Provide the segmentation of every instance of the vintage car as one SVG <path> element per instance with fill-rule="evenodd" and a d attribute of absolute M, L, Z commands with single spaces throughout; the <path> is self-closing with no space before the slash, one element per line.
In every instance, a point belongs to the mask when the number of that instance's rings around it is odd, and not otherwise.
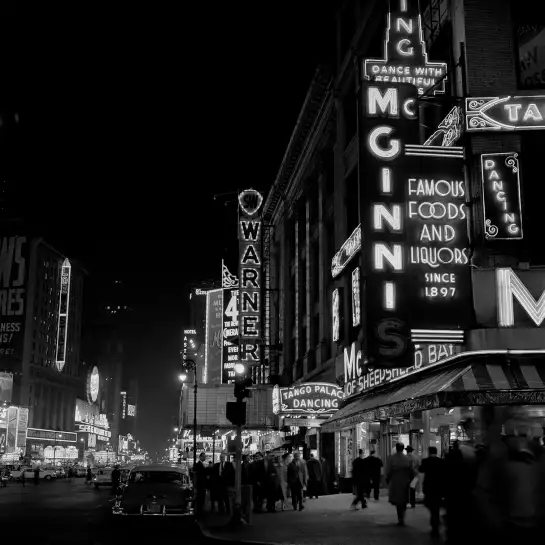
<path fill-rule="evenodd" d="M 95 488 L 99 488 L 101 486 L 107 486 L 111 487 L 113 483 L 112 476 L 113 468 L 102 468 L 97 470 L 95 475 L 93 479 L 93 484 Z"/>
<path fill-rule="evenodd" d="M 11 471 L 10 479 L 14 480 L 21 480 L 24 473 L 24 480 L 33 480 L 35 476 L 34 468 L 26 466 L 28 467 L 21 467 L 15 470 Z M 55 469 L 45 468 L 40 468 L 39 474 L 39 478 L 48 481 L 58 478 Z"/>
<path fill-rule="evenodd" d="M 193 514 L 192 502 L 193 498 L 192 484 L 188 475 L 182 468 L 159 465 L 145 465 L 134 467 L 129 474 L 128 481 L 120 486 L 114 504 L 113 513 L 117 515 L 129 515 L 184 516 Z"/>

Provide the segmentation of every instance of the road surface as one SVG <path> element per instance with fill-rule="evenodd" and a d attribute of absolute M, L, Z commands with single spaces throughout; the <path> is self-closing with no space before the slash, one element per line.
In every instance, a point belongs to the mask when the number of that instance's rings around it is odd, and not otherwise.
<path fill-rule="evenodd" d="M 185 544 L 192 545 L 201 543 L 200 534 L 190 517 L 146 517 L 144 521 L 139 517 L 112 517 L 111 512 L 111 489 L 96 489 L 92 486 L 86 485 L 84 479 L 78 478 L 70 483 L 65 479 L 54 482 L 42 482 L 36 487 L 32 481 L 27 481 L 24 487 L 18 482 L 9 483 L 6 488 L 0 488 L 0 518 L 3 536 L 10 536 L 9 541 L 17 543 L 40 543 L 40 545 L 105 545 L 127 543 L 134 545 L 144 544 L 148 545 L 160 542 L 170 543 L 174 537 L 177 544 Z"/>

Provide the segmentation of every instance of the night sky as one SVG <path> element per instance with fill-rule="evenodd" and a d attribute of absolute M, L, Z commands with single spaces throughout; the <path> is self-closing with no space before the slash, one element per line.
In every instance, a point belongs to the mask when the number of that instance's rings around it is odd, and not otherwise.
<path fill-rule="evenodd" d="M 3 18 L 1 100 L 19 111 L 22 137 L 20 173 L 29 201 L 26 212 L 67 255 L 83 261 L 91 276 L 107 272 L 119 274 L 129 284 L 138 321 L 131 350 L 130 373 L 140 378 L 139 437 L 151 453 L 162 449 L 177 408 L 176 373 L 179 362 L 179 333 L 187 312 L 187 282 L 219 276 L 222 253 L 236 248 L 236 204 L 223 204 L 236 195 L 213 200 L 213 195 L 253 187 L 267 193 L 276 175 L 315 68 L 330 53 L 333 1 L 279 0 L 267 3 L 194 3 L 201 7 L 130 4 L 130 11 L 119 8 L 72 4 L 67 12 L 49 6 L 23 31 L 9 14 Z"/>

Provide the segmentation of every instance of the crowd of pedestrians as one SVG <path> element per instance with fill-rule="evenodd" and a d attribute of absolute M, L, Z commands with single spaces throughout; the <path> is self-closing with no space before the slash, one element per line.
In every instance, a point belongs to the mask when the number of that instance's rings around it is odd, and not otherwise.
<path fill-rule="evenodd" d="M 304 511 L 306 498 L 317 498 L 328 491 L 328 484 L 330 473 L 325 459 L 318 459 L 311 453 L 308 460 L 304 460 L 297 450 L 292 454 L 275 455 L 270 453 L 263 454 L 258 452 L 251 456 L 244 456 L 242 462 L 241 482 L 243 486 L 251 485 L 253 510 L 257 513 L 266 511 L 270 513 L 286 510 L 291 502 L 293 510 Z M 226 455 L 222 454 L 218 463 L 207 462 L 205 453 L 201 453 L 194 472 L 196 501 L 195 506 L 197 514 L 202 514 L 207 506 L 209 511 L 224 514 L 230 514 L 232 501 L 234 496 L 235 476 L 234 463 L 228 460 Z"/>
<path fill-rule="evenodd" d="M 487 445 L 455 441 L 443 458 L 438 457 L 437 447 L 429 447 L 427 457 L 420 461 L 411 448 L 406 448 L 400 443 L 395 446 L 395 453 L 388 458 L 384 474 L 388 489 L 389 502 L 396 507 L 398 524 L 404 526 L 407 506 L 415 507 L 417 482 L 421 482 L 425 505 L 430 514 L 431 535 L 436 537 L 440 535 L 440 528 L 444 524 L 448 545 L 476 545 L 489 541 L 497 545 L 511 545 L 522 543 L 541 543 L 545 535 L 545 446 L 541 438 L 520 431 L 520 423 L 514 415 L 505 422 L 502 433 L 489 433 Z M 364 467 L 365 460 L 355 461 L 353 469 L 356 486 L 354 506 L 361 502 L 365 507 L 365 497 L 361 487 L 369 481 L 369 473 Z M 471 421 L 467 421 L 465 426 L 471 426 Z"/>

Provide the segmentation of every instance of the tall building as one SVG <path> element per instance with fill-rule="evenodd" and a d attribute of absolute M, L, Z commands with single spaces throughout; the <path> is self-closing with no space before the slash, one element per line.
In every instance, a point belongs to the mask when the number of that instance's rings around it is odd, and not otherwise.
<path fill-rule="evenodd" d="M 26 451 L 43 459 L 47 439 L 56 432 L 73 432 L 75 399 L 81 384 L 80 369 L 80 350 L 82 319 L 83 284 L 86 273 L 78 263 L 68 259 L 42 239 L 22 236 L 11 236 L 0 239 L 0 306 L 1 324 L 0 369 L 13 379 L 12 393 L 6 401 L 12 405 L 13 421 L 17 418 L 16 433 L 8 433 L 8 454 Z M 65 446 L 71 446 L 71 437 Z"/>
<path fill-rule="evenodd" d="M 269 337 L 283 348 L 269 357 L 280 387 L 299 386 L 284 394 L 304 397 L 305 406 L 315 406 L 311 393 L 318 382 L 342 387 L 345 402 L 328 421 L 295 428 L 290 440 L 318 450 L 330 461 L 341 484 L 349 482 L 351 463 L 359 448 L 387 457 L 396 442 L 410 443 L 420 455 L 435 445 L 443 456 L 453 441 L 482 440 L 490 422 L 508 405 L 519 405 L 540 429 L 545 419 L 544 375 L 543 249 L 540 224 L 539 153 L 545 127 L 544 79 L 545 21 L 544 6 L 506 0 L 454 0 L 450 2 L 420 2 L 390 1 L 343 1 L 337 13 L 337 63 L 316 72 L 274 185 L 263 206 L 264 222 L 272 227 L 264 233 L 264 260 L 270 284 Z M 463 420 L 477 423 L 470 436 L 460 424 Z M 311 407 L 302 414 L 319 416 Z"/>

